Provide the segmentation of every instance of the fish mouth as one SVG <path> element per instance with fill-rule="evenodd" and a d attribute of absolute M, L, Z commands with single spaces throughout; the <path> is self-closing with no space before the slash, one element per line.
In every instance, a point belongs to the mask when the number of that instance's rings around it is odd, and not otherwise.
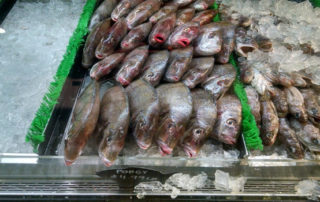
<path fill-rule="evenodd" d="M 131 83 L 127 80 L 120 76 L 116 79 L 123 85 L 126 86 L 130 84 Z"/>
<path fill-rule="evenodd" d="M 164 37 L 162 37 L 164 36 L 160 34 L 156 34 L 154 37 L 154 40 L 159 43 L 164 43 L 165 41 Z"/>
<path fill-rule="evenodd" d="M 142 142 L 137 141 L 137 143 L 139 147 L 140 148 L 144 150 L 147 150 L 150 146 L 152 144 L 146 144 Z"/>
<path fill-rule="evenodd" d="M 72 166 L 70 165 L 74 163 L 74 161 L 65 159 L 65 165 L 68 166 Z"/>
<path fill-rule="evenodd" d="M 97 59 L 103 59 L 104 58 L 104 54 L 100 53 L 101 52 L 97 52 L 95 55 Z"/>
<path fill-rule="evenodd" d="M 113 165 L 113 162 L 104 157 L 105 156 L 100 155 L 100 157 L 103 163 L 106 167 L 109 167 Z"/>
<path fill-rule="evenodd" d="M 185 152 L 188 156 L 190 158 L 195 157 L 197 154 L 198 153 L 189 146 L 186 146 L 186 144 L 183 148 Z"/>
<path fill-rule="evenodd" d="M 186 38 L 182 38 L 178 40 L 178 45 L 179 43 L 182 47 L 186 47 L 190 44 L 190 40 Z"/>
<path fill-rule="evenodd" d="M 171 148 L 166 144 L 162 142 L 158 142 L 159 147 L 160 151 L 160 152 L 162 156 L 169 155 L 171 154 L 173 149 Z"/>
<path fill-rule="evenodd" d="M 232 145 L 236 144 L 236 139 L 233 138 L 226 135 L 223 135 L 223 142 L 226 144 Z"/>

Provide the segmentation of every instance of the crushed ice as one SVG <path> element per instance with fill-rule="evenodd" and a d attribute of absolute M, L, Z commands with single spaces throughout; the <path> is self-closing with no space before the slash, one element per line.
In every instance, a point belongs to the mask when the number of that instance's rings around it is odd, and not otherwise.
<path fill-rule="evenodd" d="M 215 175 L 215 179 L 214 184 L 216 189 L 228 192 L 236 193 L 243 192 L 244 190 L 244 186 L 246 182 L 247 179 L 244 177 L 230 177 L 229 173 L 221 171 L 222 170 L 216 170 Z"/>
<path fill-rule="evenodd" d="M 315 180 L 302 180 L 304 181 L 300 181 L 295 187 L 296 193 L 300 195 L 309 195 L 309 199 L 313 200 L 317 200 L 320 195 L 320 184 Z"/>

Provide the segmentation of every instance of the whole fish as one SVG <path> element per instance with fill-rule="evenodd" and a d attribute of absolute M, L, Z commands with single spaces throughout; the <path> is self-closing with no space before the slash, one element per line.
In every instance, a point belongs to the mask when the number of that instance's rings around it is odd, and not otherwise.
<path fill-rule="evenodd" d="M 266 52 L 271 52 L 273 50 L 272 45 L 272 44 L 271 40 L 261 35 L 259 35 L 255 37 L 255 41 L 256 41 L 260 50 Z"/>
<path fill-rule="evenodd" d="M 253 68 L 244 66 L 241 66 L 240 69 L 240 79 L 243 83 L 248 84 L 250 84 L 252 81 L 254 77 L 254 73 Z"/>
<path fill-rule="evenodd" d="M 202 11 L 196 14 L 194 18 L 191 20 L 194 22 L 198 22 L 200 25 L 201 26 L 209 23 L 212 22 L 213 19 L 216 15 L 218 13 L 217 10 L 210 9 L 208 10 Z"/>
<path fill-rule="evenodd" d="M 135 49 L 128 54 L 123 61 L 120 67 L 120 69 L 116 76 L 116 80 L 125 86 L 130 84 L 131 81 L 140 73 L 143 66 L 148 56 L 149 52 L 149 48 L 146 44 L 146 46 L 141 46 Z"/>
<path fill-rule="evenodd" d="M 109 73 L 121 63 L 125 56 L 125 53 L 116 53 L 109 56 L 98 62 L 94 65 L 93 66 L 90 71 L 90 77 L 93 79 L 98 80 L 104 76 L 108 75 Z"/>
<path fill-rule="evenodd" d="M 105 19 L 110 17 L 113 10 L 117 4 L 118 3 L 117 0 L 104 0 L 95 11 L 92 16 L 90 22 L 89 27 L 89 31 L 92 31 L 95 26 Z"/>
<path fill-rule="evenodd" d="M 261 99 L 261 103 L 262 113 L 261 112 L 262 118 L 261 133 L 260 135 L 265 146 L 269 146 L 273 145 L 276 139 L 278 133 L 279 127 L 279 120 L 276 109 L 272 101 L 264 97 Z"/>
<path fill-rule="evenodd" d="M 184 24 L 190 21 L 191 21 L 195 14 L 195 9 L 193 8 L 185 8 L 187 9 L 178 10 L 176 24 L 176 26 L 179 26 Z"/>
<path fill-rule="evenodd" d="M 149 44 L 154 47 L 158 47 L 164 44 L 174 29 L 176 21 L 176 14 L 174 13 L 172 14 L 171 14 L 158 21 L 154 27 L 153 27 L 151 32 L 149 36 Z"/>
<path fill-rule="evenodd" d="M 115 22 L 112 26 L 107 32 L 104 37 L 99 44 L 96 49 L 95 54 L 98 59 L 102 59 L 112 54 L 120 42 L 127 33 L 127 27 L 125 19 L 121 18 L 123 19 L 119 19 L 116 23 Z"/>
<path fill-rule="evenodd" d="M 211 6 L 214 4 L 215 0 L 199 0 L 195 1 L 192 5 L 191 3 L 191 7 L 198 11 L 201 11 L 206 10 Z"/>
<path fill-rule="evenodd" d="M 196 0 L 174 0 L 172 1 L 180 6 L 178 7 L 183 7 L 193 2 L 194 1 Z"/>
<path fill-rule="evenodd" d="M 285 88 L 284 91 L 286 93 L 288 104 L 290 114 L 294 116 L 295 118 L 300 120 L 301 121 L 306 122 L 308 118 L 307 113 L 305 107 L 304 100 L 303 96 L 297 88 L 293 87 L 288 87 L 290 88 Z"/>
<path fill-rule="evenodd" d="M 195 157 L 198 153 L 203 145 L 206 139 L 211 135 L 217 116 L 217 110 L 215 104 L 208 93 L 201 89 L 196 89 L 191 92 L 193 104 L 193 108 L 191 117 L 185 132 L 184 135 L 184 139 L 182 145 L 186 154 L 190 157 Z"/>
<path fill-rule="evenodd" d="M 81 155 L 82 151 L 86 144 L 89 137 L 93 132 L 96 126 L 98 120 L 99 114 L 100 101 L 99 94 L 99 83 L 95 81 L 91 81 L 89 84 L 80 95 L 77 99 L 75 106 L 73 110 L 71 122 L 71 127 L 68 131 L 67 136 L 65 140 L 64 157 L 66 165 L 69 166 Z"/>
<path fill-rule="evenodd" d="M 195 55 L 206 56 L 211 56 L 220 52 L 222 47 L 222 32 L 219 26 L 218 27 L 216 23 L 212 23 L 205 25 L 200 28 L 199 36 L 195 39 L 194 47 L 195 49 Z"/>
<path fill-rule="evenodd" d="M 306 109 L 308 115 L 308 119 L 315 125 L 318 127 L 320 126 L 320 107 L 318 102 L 317 101 L 316 96 L 317 94 L 311 89 L 300 89 L 300 91 L 304 99 L 304 101 Z"/>
<path fill-rule="evenodd" d="M 163 155 L 171 154 L 173 150 L 177 144 L 179 140 L 183 135 L 188 122 L 192 112 L 192 99 L 191 94 L 188 88 L 182 83 L 177 83 L 173 84 L 163 84 L 156 88 L 158 96 L 160 105 L 160 118 L 159 125 L 157 133 L 157 144 L 159 145 L 160 153 Z"/>
<path fill-rule="evenodd" d="M 100 142 L 98 152 L 101 159 L 106 166 L 111 166 L 116 159 L 123 148 L 125 143 L 125 139 L 127 134 L 130 118 L 128 97 L 124 89 L 120 86 L 114 86 L 106 91 L 102 99 L 99 119 L 98 126 L 98 134 L 103 137 Z"/>
<path fill-rule="evenodd" d="M 260 100 L 259 96 L 257 92 L 254 88 L 250 86 L 246 86 L 245 89 L 248 100 L 248 103 L 250 107 L 251 111 L 251 112 L 255 118 L 256 123 L 259 128 L 261 127 L 261 107 Z"/>
<path fill-rule="evenodd" d="M 319 128 L 316 127 L 310 122 L 303 123 L 298 121 L 298 120 L 291 118 L 290 121 L 290 125 L 295 131 L 297 136 L 301 143 L 309 149 L 309 150 L 317 152 L 320 152 L 320 133 Z"/>
<path fill-rule="evenodd" d="M 131 29 L 147 20 L 147 19 L 160 9 L 162 2 L 161 0 L 146 0 L 140 4 L 130 12 L 126 18 L 127 24 L 129 29 Z"/>
<path fill-rule="evenodd" d="M 132 50 L 142 44 L 143 42 L 148 36 L 150 32 L 152 27 L 152 23 L 148 22 L 143 24 L 142 24 L 132 29 L 124 38 L 121 43 L 121 50 L 125 51 L 129 51 Z"/>
<path fill-rule="evenodd" d="M 131 127 L 133 130 L 133 135 L 138 145 L 142 149 L 148 149 L 152 143 L 154 133 L 156 133 L 159 115 L 160 108 L 159 107 L 159 102 L 157 94 L 155 89 L 148 83 L 142 79 L 140 79 L 133 82 L 126 88 L 126 92 L 128 93 L 130 109 L 131 119 Z"/>
<path fill-rule="evenodd" d="M 131 10 L 141 3 L 145 1 L 143 0 L 121 0 L 121 2 L 116 6 L 111 15 L 111 18 L 115 21 L 116 21 L 122 17 L 126 16 Z"/>
<path fill-rule="evenodd" d="M 217 101 L 217 121 L 214 128 L 213 133 L 213 137 L 223 143 L 231 145 L 235 145 L 237 142 L 240 130 L 242 118 L 241 113 L 242 115 L 242 107 L 240 102 L 238 98 L 234 95 L 226 95 Z"/>
<path fill-rule="evenodd" d="M 262 73 L 260 73 L 257 69 L 253 69 L 253 78 L 251 82 L 251 85 L 256 89 L 259 94 L 263 96 L 266 95 L 266 96 L 270 95 L 270 93 L 272 94 L 273 85 L 266 79 Z"/>
<path fill-rule="evenodd" d="M 278 88 L 274 87 L 273 89 L 274 89 L 275 94 L 271 96 L 272 101 L 274 104 L 276 108 L 277 112 L 279 118 L 283 118 L 287 115 L 289 110 L 288 107 L 287 97 L 285 93 L 285 92 Z"/>
<path fill-rule="evenodd" d="M 252 52 L 258 49 L 258 45 L 253 38 L 248 35 L 246 30 L 244 28 L 240 27 L 236 29 L 236 37 L 235 50 L 238 55 L 244 57 L 248 57 L 248 53 L 251 52 Z"/>
<path fill-rule="evenodd" d="M 288 150 L 289 155 L 296 159 L 302 159 L 304 156 L 304 151 L 296 135 L 294 130 L 292 129 L 291 128 L 287 119 L 285 118 L 280 118 L 280 121 L 279 134 L 278 134 L 280 142 L 284 145 L 285 145 L 287 152 Z"/>
<path fill-rule="evenodd" d="M 87 68 L 91 67 L 95 59 L 95 51 L 98 45 L 103 37 L 107 32 L 110 27 L 111 23 L 111 19 L 109 18 L 99 23 L 94 27 L 90 33 L 87 38 L 83 49 L 82 64 L 83 67 Z"/>
<path fill-rule="evenodd" d="M 306 80 L 304 80 L 303 76 L 298 73 L 294 72 L 292 74 L 291 72 L 291 77 L 294 82 L 293 86 L 294 85 L 296 87 L 303 87 L 301 88 L 307 87 L 308 84 L 307 84 Z"/>
<path fill-rule="evenodd" d="M 221 50 L 217 55 L 217 61 L 223 64 L 228 63 L 230 55 L 234 49 L 235 45 L 235 30 L 236 26 L 228 22 L 215 22 L 221 27 L 222 33 L 222 43 Z"/>
<path fill-rule="evenodd" d="M 164 5 L 161 9 L 149 18 L 149 21 L 153 23 L 154 24 L 156 23 L 163 18 L 171 14 L 176 12 L 178 8 L 178 4 L 173 3 L 169 3 L 165 5 Z"/>
<path fill-rule="evenodd" d="M 143 68 L 142 72 L 144 72 L 142 78 L 148 82 L 153 86 L 157 86 L 159 84 L 162 77 L 165 72 L 167 64 L 169 60 L 169 53 L 167 50 L 163 50 L 154 53 L 149 56 Z"/>
<path fill-rule="evenodd" d="M 200 26 L 198 22 L 189 22 L 184 24 L 183 24 L 175 28 L 172 34 L 171 34 L 166 42 L 168 49 L 184 48 L 190 45 L 190 44 L 198 35 Z"/>
<path fill-rule="evenodd" d="M 193 47 L 186 47 L 188 48 L 180 49 L 176 49 L 171 51 L 170 54 L 167 71 L 166 71 L 164 79 L 169 82 L 176 82 L 180 81 L 183 75 L 188 71 L 190 63 L 191 63 L 193 55 Z"/>
<path fill-rule="evenodd" d="M 212 72 L 211 73 L 206 80 L 202 83 L 202 87 L 210 94 L 212 95 L 214 100 L 217 100 L 223 96 L 229 89 L 233 83 L 236 77 L 236 72 L 235 68 L 231 65 L 229 64 L 225 64 L 227 65 L 215 65 Z"/>
<path fill-rule="evenodd" d="M 200 58 L 193 58 L 191 64 L 190 63 L 190 68 L 186 74 L 184 76 L 182 80 L 185 85 L 190 88 L 194 88 L 199 84 L 206 80 L 208 76 L 212 71 L 214 64 L 214 58 L 212 57 L 204 57 Z"/>

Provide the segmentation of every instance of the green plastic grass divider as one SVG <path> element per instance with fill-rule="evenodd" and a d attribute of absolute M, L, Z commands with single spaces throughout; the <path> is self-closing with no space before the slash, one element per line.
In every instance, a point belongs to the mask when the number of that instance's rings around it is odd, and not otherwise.
<path fill-rule="evenodd" d="M 51 82 L 47 92 L 44 96 L 39 108 L 35 115 L 35 117 L 32 122 L 27 133 L 26 138 L 26 142 L 30 142 L 34 148 L 34 152 L 37 152 L 39 144 L 43 142 L 45 138 L 44 135 L 44 131 L 50 118 L 55 105 L 56 104 L 61 92 L 66 79 L 74 63 L 77 52 L 81 45 L 84 41 L 84 37 L 88 32 L 88 24 L 93 13 L 97 0 L 87 0 L 77 26 L 70 39 L 66 51 L 54 77 L 52 82 Z"/>
<path fill-rule="evenodd" d="M 233 54 L 230 57 L 229 63 L 232 64 L 237 71 L 237 77 L 234 82 L 233 87 L 235 93 L 239 99 L 241 103 L 242 107 L 242 129 L 246 145 L 248 149 L 258 149 L 263 150 L 263 146 L 262 141 L 260 137 L 260 132 L 258 128 L 254 117 L 248 104 L 248 101 L 246 93 L 244 89 L 244 87 L 239 78 L 240 70 L 235 61 Z M 216 22 L 220 21 L 220 18 L 219 13 L 214 17 L 214 22 Z M 220 6 L 216 3 L 213 4 L 212 8 L 217 10 Z"/>
<path fill-rule="evenodd" d="M 320 7 L 320 0 L 310 0 L 310 1 L 314 7 Z"/>

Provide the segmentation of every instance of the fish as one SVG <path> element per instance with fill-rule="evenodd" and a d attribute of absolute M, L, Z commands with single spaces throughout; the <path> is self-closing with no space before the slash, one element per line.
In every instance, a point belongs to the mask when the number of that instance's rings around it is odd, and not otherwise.
<path fill-rule="evenodd" d="M 213 18 L 217 15 L 218 11 L 216 10 L 210 9 L 208 10 L 202 11 L 196 14 L 194 18 L 193 17 L 192 22 L 198 22 L 200 25 L 201 26 L 209 23 L 212 22 Z"/>
<path fill-rule="evenodd" d="M 98 120 L 99 114 L 100 105 L 99 88 L 99 83 L 93 80 L 88 85 L 81 93 L 77 99 L 72 114 L 71 122 L 71 126 L 67 133 L 65 141 L 64 153 L 65 165 L 69 166 L 81 155 L 82 151 L 86 144 L 88 139 L 92 134 L 96 126 Z"/>
<path fill-rule="evenodd" d="M 261 103 L 261 114 L 262 118 L 261 131 L 260 135 L 263 143 L 265 146 L 269 146 L 273 145 L 277 137 L 279 129 L 279 120 L 277 112 L 275 107 L 272 101 L 266 97 L 262 96 Z"/>
<path fill-rule="evenodd" d="M 194 8 L 197 11 L 201 11 L 206 10 L 211 6 L 214 4 L 215 0 L 199 0 L 195 1 L 194 3 L 192 3 L 190 7 Z"/>
<path fill-rule="evenodd" d="M 253 115 L 255 119 L 256 123 L 259 128 L 261 128 L 261 107 L 259 94 L 257 92 L 254 88 L 250 86 L 246 86 L 245 89 L 248 101 L 249 107 L 250 105 L 251 112 Z"/>
<path fill-rule="evenodd" d="M 159 102 L 156 90 L 147 82 L 143 79 L 139 79 L 131 83 L 126 89 L 129 98 L 129 102 L 131 118 L 130 123 L 133 130 L 133 135 L 137 143 L 140 148 L 145 150 L 149 148 L 152 144 L 153 136 L 156 132 L 158 124 L 159 115 L 160 109 Z"/>
<path fill-rule="evenodd" d="M 176 14 L 174 13 L 165 17 L 157 22 L 152 29 L 152 30 L 149 36 L 149 44 L 154 47 L 158 47 L 162 45 L 166 42 L 170 35 L 173 31 L 175 26 L 176 20 Z"/>
<path fill-rule="evenodd" d="M 143 24 L 142 24 L 134 28 L 125 36 L 120 45 L 121 46 L 121 50 L 125 51 L 129 51 L 132 50 L 141 45 L 148 36 L 150 32 L 152 27 L 152 23 L 148 22 Z"/>
<path fill-rule="evenodd" d="M 146 0 L 121 0 L 119 4 L 116 6 L 111 14 L 111 17 L 113 21 L 117 21 L 122 17 L 126 16 L 131 10 L 141 3 L 145 1 Z"/>
<path fill-rule="evenodd" d="M 186 6 L 196 0 L 173 0 L 173 3 L 175 3 L 179 5 L 179 8 Z"/>
<path fill-rule="evenodd" d="M 151 54 L 148 58 L 142 70 L 143 73 L 142 78 L 148 82 L 153 86 L 157 86 L 162 78 L 163 74 L 164 74 L 169 60 L 169 55 L 170 57 L 169 51 L 165 50 L 163 50 Z"/>
<path fill-rule="evenodd" d="M 105 19 L 110 17 L 113 10 L 116 6 L 118 2 L 116 1 L 118 0 L 104 0 L 94 12 L 92 16 L 90 21 L 89 28 L 88 28 L 90 32 L 92 31 L 95 26 Z"/>
<path fill-rule="evenodd" d="M 200 26 L 198 22 L 188 22 L 186 23 L 181 25 L 175 28 L 174 30 L 166 42 L 166 45 L 170 51 L 172 49 L 185 48 L 191 44 L 193 40 L 197 37 L 199 32 Z"/>
<path fill-rule="evenodd" d="M 159 150 L 162 155 L 166 155 L 171 154 L 173 150 L 183 135 L 186 127 L 191 115 L 192 111 L 192 98 L 190 90 L 183 83 L 179 82 L 180 83 L 166 84 L 162 84 L 156 88 L 159 100 L 160 106 L 160 113 L 159 126 L 156 135 L 157 138 L 156 141 L 159 147 Z"/>
<path fill-rule="evenodd" d="M 126 18 L 127 24 L 129 29 L 131 29 L 147 20 L 150 17 L 156 12 L 159 10 L 162 3 L 162 1 L 160 0 L 147 0 L 141 3 L 130 12 Z"/>
<path fill-rule="evenodd" d="M 123 19 L 119 19 L 116 23 L 115 22 L 112 26 L 107 32 L 97 47 L 95 53 L 96 58 L 101 59 L 102 59 L 110 55 L 114 52 L 116 48 L 123 38 L 127 33 L 127 25 L 125 19 L 121 18 Z"/>
<path fill-rule="evenodd" d="M 290 126 L 289 122 L 288 122 L 287 118 L 280 118 L 279 121 L 280 124 L 279 129 L 279 134 L 278 134 L 280 142 L 285 146 L 287 151 L 290 156 L 296 159 L 302 159 L 304 156 L 304 152 L 303 148 L 298 139 L 295 132 Z"/>
<path fill-rule="evenodd" d="M 179 10 L 178 9 L 176 24 L 176 26 L 179 26 L 184 24 L 192 20 L 195 14 L 195 9 L 193 8 L 187 8 Z"/>
<path fill-rule="evenodd" d="M 109 18 L 97 24 L 92 30 L 89 34 L 87 38 L 83 49 L 82 60 L 82 66 L 86 68 L 88 68 L 92 66 L 94 62 L 95 58 L 95 51 L 97 47 L 101 40 L 107 32 L 111 25 L 111 19 Z"/>
<path fill-rule="evenodd" d="M 228 63 L 230 55 L 234 49 L 235 45 L 235 30 L 236 26 L 228 22 L 214 22 L 216 23 L 221 27 L 222 33 L 222 43 L 221 50 L 217 55 L 217 61 L 223 64 L 224 64 Z"/>
<path fill-rule="evenodd" d="M 318 101 L 317 103 L 316 95 L 317 95 L 313 89 L 309 88 L 310 89 L 300 89 L 301 95 L 303 96 L 307 114 L 308 114 L 308 118 L 312 123 L 318 127 L 320 127 L 320 107 Z"/>
<path fill-rule="evenodd" d="M 311 122 L 304 122 L 306 123 L 301 122 L 296 119 L 292 118 L 289 119 L 290 123 L 290 127 L 291 126 L 293 130 L 295 130 L 297 136 L 300 142 L 311 151 L 320 152 L 320 133 L 319 128 L 315 127 Z"/>
<path fill-rule="evenodd" d="M 273 87 L 272 83 L 267 80 L 261 72 L 255 69 L 253 69 L 253 78 L 251 82 L 251 84 L 257 91 L 260 95 L 264 96 L 264 95 L 268 96 L 273 93 L 272 92 Z"/>
<path fill-rule="evenodd" d="M 244 57 L 248 57 L 248 53 L 253 51 L 258 50 L 258 45 L 252 37 L 248 35 L 246 30 L 244 28 L 240 27 L 236 29 L 236 37 L 235 50 L 238 55 Z"/>
<path fill-rule="evenodd" d="M 180 49 L 176 49 L 171 51 L 170 54 L 168 65 L 164 78 L 166 81 L 171 82 L 176 82 L 180 81 L 183 75 L 188 71 L 190 63 L 191 63 L 193 55 L 193 47 L 186 47 L 188 48 Z"/>
<path fill-rule="evenodd" d="M 235 68 L 231 65 L 230 64 L 226 64 L 224 65 L 215 65 L 211 73 L 208 77 L 202 84 L 203 89 L 204 89 L 212 96 L 214 100 L 219 100 L 229 89 L 233 83 L 236 77 L 236 72 Z"/>
<path fill-rule="evenodd" d="M 218 27 L 216 23 L 211 23 L 201 27 L 199 33 L 198 37 L 195 40 L 194 47 L 195 51 L 195 55 L 202 56 L 211 56 L 216 54 L 220 52 L 222 48 L 222 32 L 219 26 Z"/>
<path fill-rule="evenodd" d="M 217 120 L 214 127 L 212 135 L 213 137 L 214 138 L 223 143 L 230 145 L 235 145 L 237 142 L 239 135 L 241 126 L 242 118 L 241 113 L 242 115 L 242 108 L 241 104 L 239 100 L 235 95 L 229 94 L 228 94 L 219 99 L 216 104 L 217 106 Z"/>
<path fill-rule="evenodd" d="M 220 17 L 222 21 L 227 21 L 237 26 L 246 28 L 250 26 L 252 23 L 252 19 L 246 16 L 244 16 L 238 13 L 233 11 L 231 14 L 222 10 L 224 9 L 220 7 L 223 7 L 221 6 L 220 6 L 219 10 L 220 14 Z"/>
<path fill-rule="evenodd" d="M 264 36 L 260 35 L 259 35 L 255 37 L 255 41 L 257 42 L 259 49 L 260 50 L 264 52 L 271 52 L 273 49 L 272 43 L 270 39 Z"/>
<path fill-rule="evenodd" d="M 206 80 L 209 74 L 211 73 L 214 66 L 214 58 L 212 57 L 203 57 L 199 58 L 193 58 L 191 63 L 189 66 L 190 69 L 189 69 L 187 73 L 183 76 L 182 81 L 188 88 L 194 88 L 199 84 Z"/>
<path fill-rule="evenodd" d="M 242 66 L 240 68 L 240 80 L 245 84 L 250 84 L 252 81 L 254 77 L 254 72 L 252 67 Z"/>
<path fill-rule="evenodd" d="M 116 53 L 109 56 L 98 62 L 94 65 L 93 66 L 90 71 L 90 76 L 92 79 L 99 80 L 103 77 L 107 75 L 121 63 L 125 56 L 125 53 Z"/>
<path fill-rule="evenodd" d="M 285 88 L 284 91 L 287 97 L 288 105 L 289 109 L 289 113 L 295 117 L 297 119 L 301 121 L 306 122 L 308 118 L 307 113 L 305 108 L 304 99 L 303 95 L 300 92 L 297 88 L 292 86 L 292 87 Z"/>
<path fill-rule="evenodd" d="M 303 76 L 298 73 L 294 72 L 292 74 L 291 72 L 291 77 L 294 83 L 293 82 L 293 86 L 298 87 L 303 87 L 301 88 L 307 87 L 308 84 L 307 84 L 306 80 L 304 80 Z"/>
<path fill-rule="evenodd" d="M 124 59 L 120 67 L 120 69 L 116 76 L 116 80 L 124 86 L 125 86 L 129 85 L 134 78 L 137 77 L 141 70 L 148 56 L 149 52 L 149 47 L 150 46 L 146 45 L 145 46 L 141 46 L 136 48 L 127 55 Z"/>
<path fill-rule="evenodd" d="M 203 145 L 205 141 L 211 134 L 215 123 L 217 118 L 217 112 L 216 105 L 211 98 L 209 94 L 202 89 L 194 89 L 191 93 L 193 104 L 193 108 L 191 117 L 186 129 L 184 136 L 185 137 L 183 141 L 182 146 L 186 154 L 190 157 L 195 157 L 198 153 Z"/>
<path fill-rule="evenodd" d="M 99 119 L 97 129 L 98 127 L 98 134 L 102 138 L 99 144 L 98 151 L 100 157 L 103 163 L 108 167 L 112 165 L 117 158 L 119 154 L 122 150 L 124 146 L 129 126 L 130 119 L 129 104 L 128 97 L 126 93 L 124 88 L 120 86 L 114 86 L 107 90 L 104 95 L 101 102 L 101 106 Z"/>
<path fill-rule="evenodd" d="M 287 116 L 289 110 L 288 108 L 288 104 L 287 97 L 284 91 L 276 87 L 272 88 L 274 89 L 275 94 L 271 96 L 272 101 L 274 104 L 276 108 L 277 112 L 279 118 L 283 118 Z"/>
<path fill-rule="evenodd" d="M 167 4 L 162 7 L 162 8 L 149 18 L 150 19 L 148 20 L 154 24 L 156 23 L 163 18 L 171 14 L 176 13 L 176 12 L 178 9 L 178 4 L 172 3 L 171 2 Z"/>

